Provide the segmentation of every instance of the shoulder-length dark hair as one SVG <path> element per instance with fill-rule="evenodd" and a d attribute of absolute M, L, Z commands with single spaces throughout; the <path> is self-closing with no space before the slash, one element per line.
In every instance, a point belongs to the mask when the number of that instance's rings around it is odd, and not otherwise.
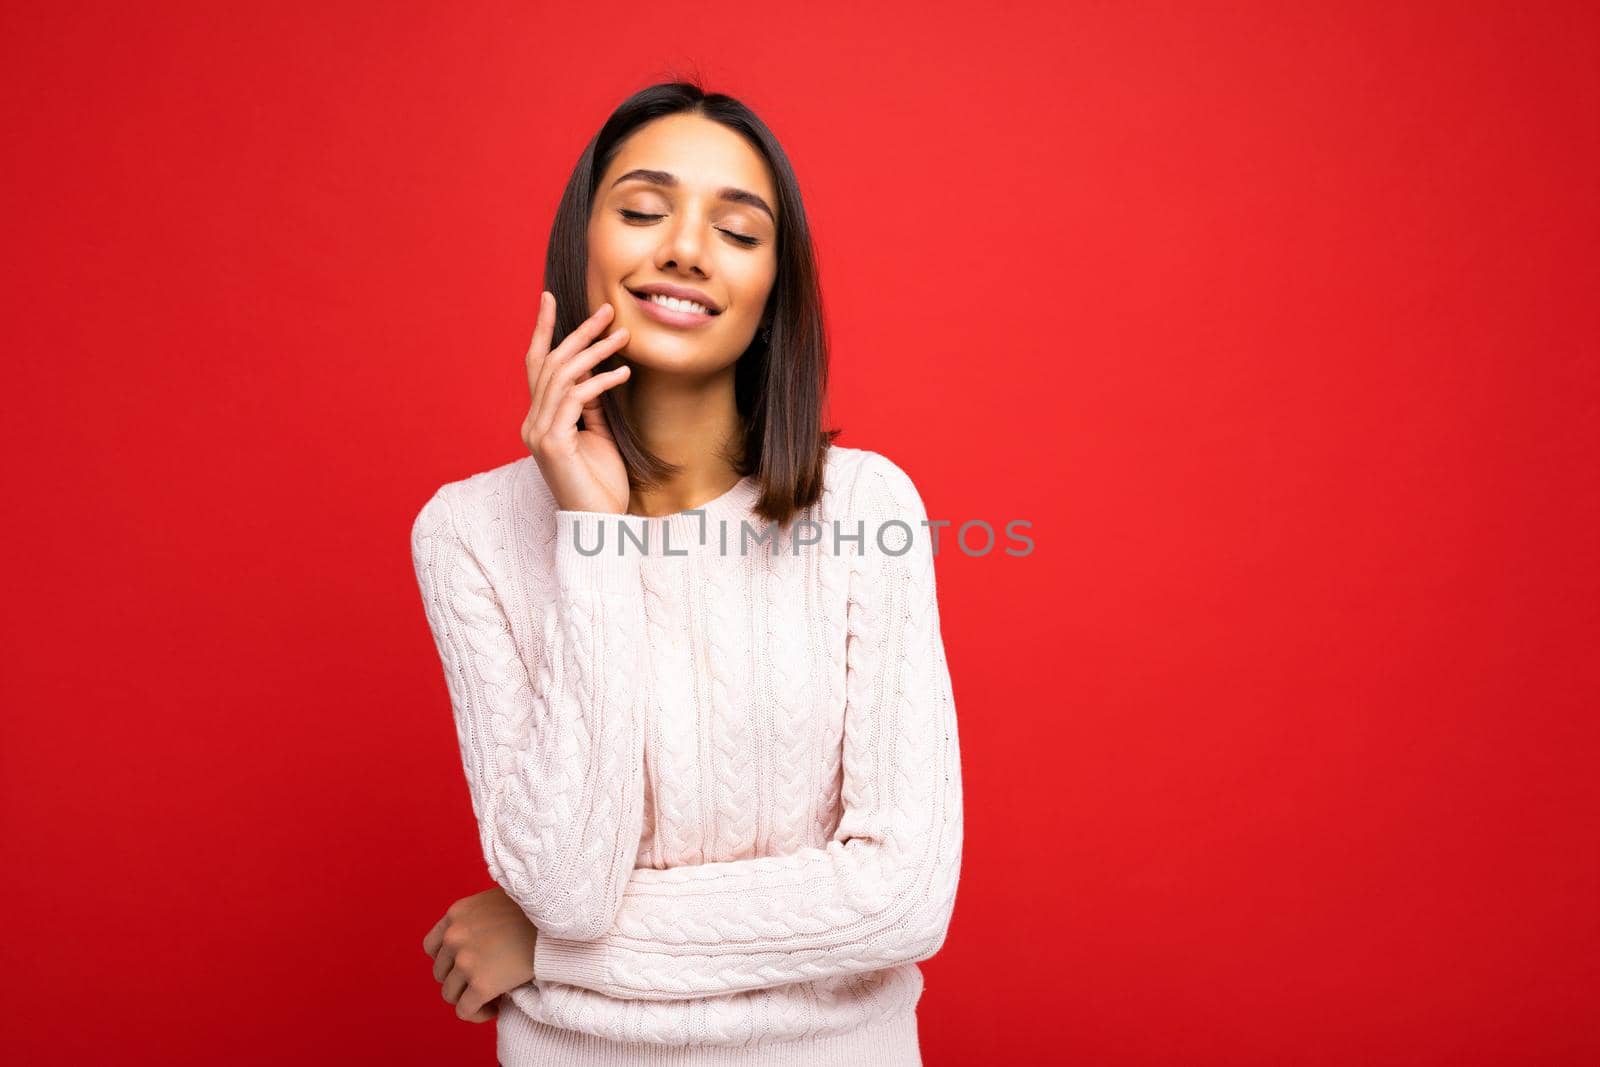
<path fill-rule="evenodd" d="M 562 196 L 549 236 L 544 285 L 558 300 L 552 348 L 587 318 L 587 232 L 597 184 L 627 138 L 642 124 L 670 114 L 693 112 L 740 133 L 766 161 L 775 180 L 779 202 L 776 249 L 778 263 L 774 285 L 755 338 L 735 364 L 735 394 L 743 431 L 742 454 L 724 457 L 744 476 L 754 475 L 760 488 L 754 509 L 762 518 L 782 525 L 821 496 L 827 451 L 840 430 L 821 427 L 827 386 L 828 350 L 815 255 L 797 181 L 783 148 L 762 120 L 740 101 L 724 94 L 708 94 L 695 82 L 679 81 L 656 84 L 632 95 L 614 111 L 582 153 Z M 600 394 L 602 409 L 634 487 L 655 485 L 679 469 L 645 448 L 625 417 L 613 388 Z M 597 374 L 621 364 L 615 353 L 593 369 Z"/>

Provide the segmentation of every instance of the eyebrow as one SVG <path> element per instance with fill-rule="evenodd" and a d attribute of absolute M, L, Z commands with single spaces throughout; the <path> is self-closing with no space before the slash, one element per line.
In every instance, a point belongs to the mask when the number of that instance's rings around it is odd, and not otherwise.
<path fill-rule="evenodd" d="M 748 205 L 765 212 L 772 221 L 776 223 L 775 213 L 763 198 L 753 192 L 733 187 L 726 187 L 716 191 L 716 197 L 720 200 Z M 676 176 L 668 172 L 642 168 L 636 168 L 623 174 L 612 183 L 613 187 L 627 180 L 638 180 L 669 188 L 678 186 L 679 182 Z"/>

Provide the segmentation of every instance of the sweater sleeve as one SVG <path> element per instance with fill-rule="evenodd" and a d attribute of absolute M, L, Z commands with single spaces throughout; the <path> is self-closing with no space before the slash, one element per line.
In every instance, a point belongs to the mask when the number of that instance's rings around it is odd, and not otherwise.
<path fill-rule="evenodd" d="M 643 596 L 638 550 L 621 552 L 616 526 L 605 528 L 605 551 L 585 556 L 600 540 L 602 522 L 643 520 L 608 513 L 556 511 L 555 595 L 542 622 L 542 646 L 526 652 L 518 648 L 503 603 L 463 530 L 446 486 L 428 500 L 413 522 L 412 558 L 427 618 L 443 667 L 461 756 L 483 854 L 490 874 L 539 929 L 574 938 L 596 937 L 611 926 L 638 851 L 643 825 L 643 734 L 640 695 L 644 674 Z M 504 530 L 490 519 L 487 551 L 499 553 L 494 537 L 532 536 L 532 531 Z"/>
<path fill-rule="evenodd" d="M 962 786 L 954 699 L 940 631 L 930 536 L 922 501 L 908 475 L 878 453 L 871 453 L 858 473 L 845 527 L 864 519 L 863 555 L 852 554 L 846 644 L 846 693 L 841 820 L 828 845 L 784 855 L 632 872 L 615 923 L 603 936 L 585 941 L 540 935 L 535 950 L 535 978 L 578 986 L 623 999 L 674 1000 L 751 990 L 822 977 L 852 974 L 930 958 L 943 944 L 954 905 L 963 838 Z M 887 553 L 877 547 L 876 530 L 885 523 Z"/>

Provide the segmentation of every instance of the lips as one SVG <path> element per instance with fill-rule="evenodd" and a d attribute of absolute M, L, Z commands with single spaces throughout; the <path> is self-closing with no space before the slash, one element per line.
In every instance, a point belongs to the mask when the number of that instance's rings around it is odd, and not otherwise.
<path fill-rule="evenodd" d="M 695 289 L 663 283 L 653 283 L 646 286 L 627 290 L 637 297 L 646 298 L 652 295 L 659 295 L 697 303 L 709 309 L 709 315 L 718 315 L 722 310 L 707 294 Z"/>
<path fill-rule="evenodd" d="M 676 310 L 654 302 L 649 298 L 629 290 L 630 294 L 637 303 L 641 314 L 663 325 L 680 328 L 697 328 L 707 326 L 714 321 L 714 315 L 705 313 Z"/>

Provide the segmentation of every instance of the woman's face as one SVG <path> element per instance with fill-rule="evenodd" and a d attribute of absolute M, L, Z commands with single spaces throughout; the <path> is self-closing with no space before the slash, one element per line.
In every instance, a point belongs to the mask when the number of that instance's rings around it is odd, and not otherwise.
<path fill-rule="evenodd" d="M 654 120 L 634 130 L 600 179 L 588 228 L 587 311 L 592 313 L 608 300 L 616 310 L 613 327 L 627 327 L 630 339 L 621 352 L 629 363 L 677 373 L 700 374 L 721 370 L 737 360 L 754 340 L 776 277 L 777 196 L 765 161 L 737 132 L 695 114 L 674 114 Z M 690 299 L 714 311 L 652 304 L 639 292 L 655 285 L 696 291 Z"/>

